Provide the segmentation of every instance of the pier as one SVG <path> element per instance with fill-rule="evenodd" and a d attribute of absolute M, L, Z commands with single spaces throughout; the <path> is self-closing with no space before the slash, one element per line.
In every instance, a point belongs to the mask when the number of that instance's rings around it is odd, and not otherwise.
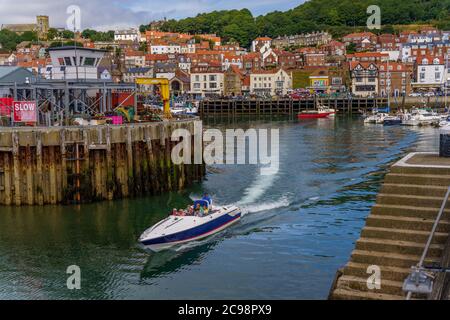
<path fill-rule="evenodd" d="M 69 203 L 81 203 L 99 200 L 110 200 L 180 190 L 196 181 L 201 180 L 205 172 L 204 165 L 173 165 L 171 158 L 171 151 L 176 142 L 171 142 L 171 133 L 178 128 L 183 128 L 194 134 L 194 127 L 202 121 L 193 118 L 184 120 L 122 125 L 105 125 L 78 127 L 73 126 L 59 127 L 1 127 L 0 132 L 0 204 L 18 206 Z"/>
<path fill-rule="evenodd" d="M 393 165 L 385 178 L 384 182 L 371 213 L 366 220 L 366 224 L 362 231 L 349 260 L 345 267 L 338 271 L 330 295 L 330 299 L 369 299 L 398 300 L 407 298 L 402 289 L 405 280 L 411 272 L 411 267 L 418 264 L 423 254 L 425 258 L 425 266 L 433 266 L 437 268 L 450 268 L 450 208 L 447 203 L 443 204 L 448 189 L 450 185 L 450 159 L 441 157 L 433 153 L 413 153 Z M 449 276 L 444 273 L 437 273 L 431 295 L 412 295 L 413 299 L 440 299 L 445 300 L 449 298 Z M 380 267 L 380 288 L 370 289 L 367 282 L 372 273 L 372 266 Z M 441 220 L 437 220 L 441 206 L 445 209 Z M 436 222 L 437 229 L 435 233 L 430 237 L 431 231 Z M 428 251 L 423 250 L 431 239 Z"/>
<path fill-rule="evenodd" d="M 315 98 L 298 100 L 288 99 L 257 99 L 235 100 L 224 99 L 220 100 L 205 100 L 200 102 L 199 111 L 202 116 L 227 116 L 250 115 L 281 115 L 294 116 L 302 111 L 315 109 L 317 102 L 336 110 L 341 114 L 352 115 L 357 115 L 363 112 L 369 112 L 375 108 L 385 108 L 388 104 L 387 98 Z M 443 110 L 445 104 L 444 97 L 428 97 L 424 98 L 416 97 L 400 97 L 396 99 L 391 99 L 391 110 L 395 112 L 396 110 L 415 106 L 420 107 L 425 103 L 431 108 L 436 109 Z"/>

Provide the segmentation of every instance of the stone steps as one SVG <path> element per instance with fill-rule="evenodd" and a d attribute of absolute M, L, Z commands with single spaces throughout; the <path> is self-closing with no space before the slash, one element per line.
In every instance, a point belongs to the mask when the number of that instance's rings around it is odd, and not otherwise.
<path fill-rule="evenodd" d="M 406 268 L 386 266 L 380 266 L 381 275 L 381 279 L 402 282 L 409 274 L 411 270 L 410 268 Z M 372 274 L 367 272 L 368 268 L 373 265 L 368 264 L 352 262 L 351 261 L 347 263 L 344 269 L 344 274 L 347 275 L 354 276 L 367 279 Z"/>
<path fill-rule="evenodd" d="M 422 244 L 420 243 L 406 241 L 392 240 L 383 239 L 365 238 L 360 238 L 356 244 L 356 249 L 363 251 L 372 251 L 403 254 L 421 256 L 423 252 L 425 247 L 425 243 Z M 428 254 L 429 257 L 437 257 L 439 258 L 442 254 L 445 245 L 436 244 L 432 244 L 429 249 Z"/>
<path fill-rule="evenodd" d="M 440 186 L 447 187 L 450 185 L 450 175 L 442 175 L 420 174 L 403 174 L 389 173 L 385 178 L 384 182 L 390 184 L 400 184 L 423 185 Z"/>
<path fill-rule="evenodd" d="M 377 203 L 372 209 L 372 215 L 391 216 L 405 217 L 425 219 L 430 219 L 434 220 L 437 216 L 439 212 L 440 208 L 436 208 L 413 206 L 408 205 L 382 204 Z M 450 210 L 445 210 L 443 215 L 443 219 L 450 219 Z"/>
<path fill-rule="evenodd" d="M 402 288 L 404 282 L 382 279 L 380 289 L 369 289 L 367 282 L 368 277 L 359 277 L 347 275 L 343 275 L 343 276 L 339 278 L 338 283 L 339 288 L 345 289 L 356 290 L 363 292 L 367 292 L 380 293 L 399 296 L 400 297 L 404 295 Z"/>
<path fill-rule="evenodd" d="M 415 230 L 403 230 L 391 228 L 387 228 L 371 227 L 367 226 L 362 230 L 361 237 L 368 238 L 374 238 L 390 240 L 394 240 L 407 241 L 421 243 L 425 244 L 429 237 L 429 232 L 425 231 Z M 443 244 L 447 241 L 448 235 L 447 233 L 436 233 L 433 239 L 433 244 Z"/>
<path fill-rule="evenodd" d="M 441 197 L 441 202 L 442 202 L 447 190 L 447 186 L 432 186 L 426 185 L 404 184 L 399 184 L 385 183 L 381 188 L 380 193 L 384 194 L 393 195 L 393 194 L 417 196 L 424 196 Z"/>
<path fill-rule="evenodd" d="M 411 167 L 397 166 L 393 166 L 389 169 L 389 173 L 406 175 L 411 174 L 433 175 L 445 175 L 450 176 L 450 169 L 448 168 L 424 167 Z"/>
<path fill-rule="evenodd" d="M 396 295 L 385 294 L 373 292 L 365 292 L 357 290 L 342 289 L 339 287 L 332 293 L 331 299 L 340 300 L 404 300 L 405 298 L 404 296 Z"/>
<path fill-rule="evenodd" d="M 355 249 L 352 253 L 351 257 L 351 261 L 357 263 L 367 264 L 380 266 L 386 266 L 404 268 L 410 268 L 415 265 L 420 261 L 420 255 L 414 255 L 404 254 L 381 252 L 373 251 L 369 251 L 359 250 Z M 428 257 L 425 262 L 427 264 L 434 264 L 439 262 L 441 259 L 433 257 Z"/>
<path fill-rule="evenodd" d="M 377 204 L 398 205 L 410 206 L 430 208 L 431 209 L 436 208 L 435 213 L 436 217 L 443 202 L 443 197 L 424 196 L 420 196 L 416 195 L 415 196 L 394 194 L 388 194 L 380 193 L 377 197 Z M 450 200 L 447 202 L 450 203 Z M 450 213 L 450 210 L 447 211 Z"/>
<path fill-rule="evenodd" d="M 402 289 L 404 281 L 411 271 L 411 267 L 417 265 L 420 259 L 450 183 L 450 169 L 393 166 L 390 172 L 385 178 L 385 182 L 377 197 L 377 202 L 366 220 L 366 224 L 361 233 L 361 237 L 357 240 L 349 262 L 344 267 L 330 298 L 346 300 L 360 299 L 375 300 L 403 300 L 406 296 Z M 438 226 L 425 262 L 426 265 L 439 265 L 450 231 L 450 203 L 449 203 Z M 381 274 L 381 288 L 377 290 L 369 290 L 367 280 L 372 276 L 372 272 L 368 273 L 368 267 L 379 266 Z"/>
<path fill-rule="evenodd" d="M 409 217 L 398 216 L 380 215 L 375 215 L 373 214 L 368 217 L 366 221 L 366 225 L 372 227 L 380 227 L 395 228 L 403 230 L 412 230 L 427 231 L 431 231 L 435 220 L 430 219 Z M 442 220 L 439 224 L 437 228 L 437 232 L 449 232 L 450 228 L 450 222 L 447 220 Z"/>

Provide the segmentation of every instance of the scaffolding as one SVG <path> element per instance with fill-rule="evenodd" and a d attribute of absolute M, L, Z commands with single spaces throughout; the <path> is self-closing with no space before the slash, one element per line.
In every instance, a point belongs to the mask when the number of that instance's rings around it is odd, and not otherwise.
<path fill-rule="evenodd" d="M 132 100 L 136 110 L 137 108 L 138 99 L 137 94 L 139 94 L 138 87 L 133 83 L 114 83 L 110 81 L 101 81 L 95 80 L 91 81 L 51 80 L 40 80 L 29 84 L 5 83 L 0 83 L 0 92 L 7 97 L 11 97 L 16 101 L 36 101 L 38 113 L 38 121 L 37 125 L 41 126 L 66 125 L 70 124 L 71 119 L 78 116 L 85 117 L 92 117 L 96 115 L 111 112 Z M 113 102 L 113 93 L 122 93 L 127 97 L 118 104 Z"/>

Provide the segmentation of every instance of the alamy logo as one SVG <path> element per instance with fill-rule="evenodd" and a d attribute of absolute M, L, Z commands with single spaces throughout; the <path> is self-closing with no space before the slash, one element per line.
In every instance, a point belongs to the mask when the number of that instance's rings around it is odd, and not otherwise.
<path fill-rule="evenodd" d="M 81 288 L 81 270 L 79 266 L 75 265 L 72 265 L 67 268 L 66 273 L 70 275 L 67 280 L 66 284 L 68 289 L 71 290 L 80 290 Z"/>
<path fill-rule="evenodd" d="M 379 266 L 374 265 L 367 267 L 367 274 L 371 274 L 371 275 L 367 280 L 367 288 L 370 290 L 380 290 L 381 288 L 381 270 Z"/>
<path fill-rule="evenodd" d="M 376 29 L 381 29 L 381 8 L 376 5 L 372 5 L 367 8 L 367 14 L 371 14 L 367 20 L 367 28 L 371 30 Z"/>
<path fill-rule="evenodd" d="M 180 142 L 172 149 L 171 159 L 175 165 L 186 164 L 191 164 L 194 157 L 194 164 L 218 165 L 225 164 L 229 165 L 238 164 L 261 165 L 260 175 L 275 175 L 279 170 L 279 129 L 273 129 L 269 130 L 263 129 L 256 130 L 252 129 L 245 130 L 241 129 L 228 129 L 223 132 L 220 130 L 214 129 L 202 130 L 202 126 L 196 123 L 194 127 L 194 139 L 191 132 L 185 129 L 177 129 L 173 131 L 171 138 L 172 141 Z M 192 158 L 192 141 L 194 140 L 194 156 Z M 203 148 L 202 139 L 207 145 Z"/>
<path fill-rule="evenodd" d="M 67 30 L 71 30 L 72 31 L 77 32 L 81 31 L 81 10 L 79 6 L 75 5 L 72 5 L 67 8 L 66 12 L 69 16 L 66 21 L 66 26 Z"/>

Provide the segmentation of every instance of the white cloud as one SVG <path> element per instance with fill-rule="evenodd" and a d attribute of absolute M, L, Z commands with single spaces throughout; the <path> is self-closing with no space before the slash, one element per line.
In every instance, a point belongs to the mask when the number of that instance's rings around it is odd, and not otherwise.
<path fill-rule="evenodd" d="M 49 15 L 51 27 L 65 27 L 67 17 L 66 10 L 69 5 L 78 5 L 81 9 L 81 16 L 82 28 L 113 29 L 140 25 L 156 19 L 166 18 L 181 18 L 215 10 L 248 8 L 257 15 L 273 10 L 286 10 L 294 7 L 305 1 L 303 0 L 261 0 L 257 1 L 249 0 L 146 0 L 77 0 L 20 0 L 20 6 L 10 0 L 0 0 L 0 20 L 2 24 L 13 23 L 31 23 L 35 21 L 35 16 L 41 14 Z"/>

